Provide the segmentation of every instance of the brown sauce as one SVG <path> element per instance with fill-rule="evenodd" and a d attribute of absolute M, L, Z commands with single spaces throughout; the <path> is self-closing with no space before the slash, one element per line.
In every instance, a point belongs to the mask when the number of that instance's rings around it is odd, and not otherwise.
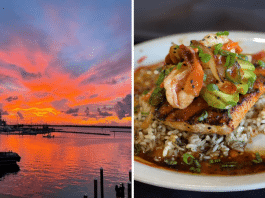
<path fill-rule="evenodd" d="M 211 164 L 210 164 L 208 160 L 200 162 L 201 168 L 200 167 L 201 171 L 202 172 L 198 173 L 190 171 L 190 167 L 195 167 L 195 165 L 188 165 L 184 163 L 182 158 L 177 158 L 177 165 L 167 165 L 166 163 L 162 162 L 158 162 L 154 161 L 152 157 L 149 155 L 143 154 L 143 153 L 138 156 L 135 156 L 135 160 L 139 162 L 150 166 L 167 170 L 175 171 L 183 173 L 190 173 L 206 175 L 239 175 L 254 174 L 258 173 L 265 172 L 265 156 L 261 157 L 263 160 L 263 162 L 255 164 L 255 163 L 251 161 L 256 158 L 254 153 L 248 152 L 246 152 L 233 158 L 229 157 L 225 158 L 226 157 L 220 158 L 222 162 Z M 222 165 L 229 164 L 232 162 L 234 164 L 233 162 L 237 162 L 236 166 L 228 168 L 223 168 Z"/>

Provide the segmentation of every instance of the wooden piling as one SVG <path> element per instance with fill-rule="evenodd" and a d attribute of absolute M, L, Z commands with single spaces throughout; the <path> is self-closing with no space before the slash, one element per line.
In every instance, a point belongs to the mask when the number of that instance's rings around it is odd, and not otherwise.
<path fill-rule="evenodd" d="M 104 194 L 103 181 L 103 169 L 101 166 L 100 171 L 100 182 L 101 194 L 101 198 L 104 198 Z"/>
<path fill-rule="evenodd" d="M 128 182 L 128 198 L 131 198 L 131 182 Z"/>
<path fill-rule="evenodd" d="M 97 198 L 97 179 L 94 179 L 94 198 Z"/>
<path fill-rule="evenodd" d="M 125 188 L 122 182 L 120 185 L 121 192 L 121 196 L 120 194 L 121 198 L 124 198 L 125 197 L 124 190 L 125 192 Z"/>

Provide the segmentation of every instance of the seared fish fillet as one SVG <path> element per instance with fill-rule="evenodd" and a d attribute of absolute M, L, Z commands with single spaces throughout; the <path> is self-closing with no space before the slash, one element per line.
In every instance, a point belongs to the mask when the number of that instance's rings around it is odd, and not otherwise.
<path fill-rule="evenodd" d="M 163 121 L 167 125 L 173 127 L 173 128 L 191 132 L 208 133 L 214 133 L 224 135 L 231 133 L 239 124 L 246 114 L 259 98 L 265 91 L 265 78 L 262 76 L 258 76 L 253 88 L 253 92 L 243 95 L 241 95 L 238 104 L 231 109 L 229 118 L 228 111 L 214 108 L 210 107 L 205 101 L 202 97 L 198 97 L 185 109 L 178 109 L 174 108 L 167 102 L 164 103 L 156 109 L 156 113 L 155 114 L 158 119 Z M 206 109 L 208 115 L 207 119 L 201 122 L 198 119 Z"/>

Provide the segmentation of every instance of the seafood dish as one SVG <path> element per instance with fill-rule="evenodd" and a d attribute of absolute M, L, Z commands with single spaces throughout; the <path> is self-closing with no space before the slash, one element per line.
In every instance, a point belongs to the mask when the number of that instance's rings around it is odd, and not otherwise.
<path fill-rule="evenodd" d="M 134 150 L 135 160 L 144 163 L 171 170 L 200 174 L 237 175 L 250 174 L 265 171 L 265 165 L 263 156 L 260 152 L 253 153 L 245 151 L 246 145 L 257 135 L 265 132 L 265 51 L 261 51 L 254 54 L 245 54 L 239 44 L 229 39 L 229 31 L 208 34 L 200 40 L 191 40 L 189 45 L 174 42 L 169 49 L 164 61 L 147 66 L 138 67 L 134 74 Z"/>

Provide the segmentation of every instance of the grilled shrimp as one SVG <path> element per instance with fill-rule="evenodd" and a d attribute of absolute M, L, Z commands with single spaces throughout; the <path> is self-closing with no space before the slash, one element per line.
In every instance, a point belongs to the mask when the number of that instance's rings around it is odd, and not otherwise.
<path fill-rule="evenodd" d="M 178 50 L 178 54 L 184 61 L 182 68 L 180 70 L 174 69 L 164 80 L 164 87 L 166 90 L 166 94 L 167 100 L 172 106 L 176 108 L 183 109 L 190 105 L 194 99 L 194 98 L 198 96 L 203 85 L 203 79 L 204 73 L 201 65 L 197 57 L 193 48 L 184 46 L 185 45 L 180 45 Z"/>

